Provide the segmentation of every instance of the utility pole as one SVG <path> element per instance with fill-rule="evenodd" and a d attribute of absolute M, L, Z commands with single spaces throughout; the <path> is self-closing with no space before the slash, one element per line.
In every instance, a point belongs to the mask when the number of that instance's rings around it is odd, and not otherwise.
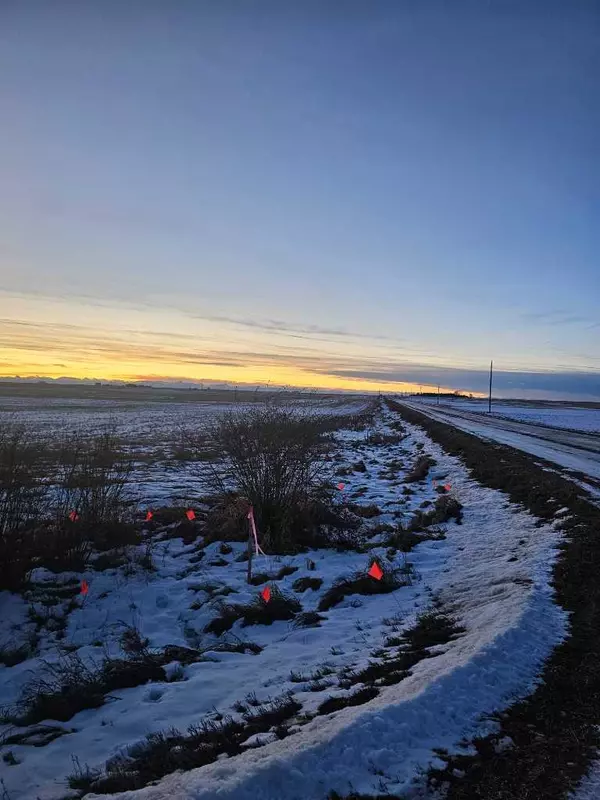
<path fill-rule="evenodd" d="M 489 396 L 488 409 L 488 413 L 491 413 L 492 399 L 492 388 L 493 366 L 493 359 L 490 363 L 490 367 L 489 390 Z"/>
<path fill-rule="evenodd" d="M 439 406 L 440 400 L 440 386 L 438 383 L 437 401 L 437 405 Z"/>

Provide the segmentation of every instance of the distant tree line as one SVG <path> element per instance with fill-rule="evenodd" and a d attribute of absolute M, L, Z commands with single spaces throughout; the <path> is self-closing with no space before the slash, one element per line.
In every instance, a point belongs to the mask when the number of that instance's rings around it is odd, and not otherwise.
<path fill-rule="evenodd" d="M 453 398 L 473 399 L 473 395 L 471 393 L 467 394 L 459 391 L 449 392 L 418 392 L 419 396 L 428 397 Z"/>

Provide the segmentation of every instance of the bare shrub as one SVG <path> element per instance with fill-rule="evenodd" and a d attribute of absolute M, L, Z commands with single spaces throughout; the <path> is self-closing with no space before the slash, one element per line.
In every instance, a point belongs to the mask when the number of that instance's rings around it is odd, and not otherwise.
<path fill-rule="evenodd" d="M 190 726 L 185 734 L 174 728 L 149 734 L 144 740 L 129 747 L 106 762 L 106 774 L 85 786 L 96 792 L 115 792 L 141 788 L 147 784 L 177 770 L 190 770 L 214 762 L 221 755 L 233 756 L 241 753 L 243 743 L 251 736 L 281 728 L 284 723 L 299 712 L 301 705 L 291 696 L 287 694 L 268 701 L 253 709 L 246 709 L 241 720 L 235 720 L 230 716 L 217 719 L 206 717 L 198 724 Z"/>
<path fill-rule="evenodd" d="M 284 593 L 275 586 L 270 588 L 270 599 L 267 601 L 260 595 L 252 601 L 246 604 L 234 604 L 220 603 L 219 608 L 219 616 L 215 617 L 205 628 L 205 632 L 220 635 L 231 628 L 237 620 L 242 619 L 243 627 L 257 624 L 270 625 L 275 621 L 284 620 L 282 621 L 292 620 L 302 609 L 300 602 L 294 597 Z"/>
<path fill-rule="evenodd" d="M 424 529 L 431 525 L 439 525 L 454 519 L 457 524 L 462 524 L 463 510 L 462 504 L 455 498 L 447 494 L 438 497 L 435 503 L 434 508 L 429 511 L 425 512 L 421 510 L 416 512 L 410 522 L 409 527 L 411 531 L 419 531 Z"/>
<path fill-rule="evenodd" d="M 40 479 L 40 447 L 28 441 L 25 427 L 10 424 L 0 425 L 0 536 L 4 536 L 10 532 L 14 532 L 34 521 L 40 516 L 45 495 L 45 488 Z"/>
<path fill-rule="evenodd" d="M 419 455 L 417 458 L 410 472 L 406 475 L 405 480 L 406 483 L 415 482 L 422 480 L 426 477 L 429 471 L 430 467 L 435 465 L 436 461 L 429 456 Z"/>
<path fill-rule="evenodd" d="M 41 564 L 55 570 L 85 568 L 93 550 L 136 543 L 139 533 L 129 522 L 131 503 L 129 480 L 132 467 L 125 459 L 114 431 L 108 430 L 90 438 L 76 433 L 55 441 L 38 441 L 22 427 L 10 423 L 0 426 L 0 587 L 16 590 L 23 586 L 35 566 Z"/>
<path fill-rule="evenodd" d="M 206 527 L 205 544 L 222 539 L 233 541 L 246 541 L 248 537 L 248 522 L 247 517 L 249 502 L 246 497 L 237 495 L 232 492 L 224 492 L 222 496 L 213 504 L 207 516 Z M 220 477 L 216 479 L 220 482 Z"/>
<path fill-rule="evenodd" d="M 180 424 L 177 428 L 172 449 L 172 459 L 182 461 L 211 461 L 216 459 L 219 454 L 214 449 L 214 444 L 206 431 L 199 431 Z"/>
<path fill-rule="evenodd" d="M 303 612 L 297 615 L 292 623 L 294 628 L 298 628 L 319 627 L 321 622 L 326 618 L 314 611 L 309 611 L 307 612 Z"/>
<path fill-rule="evenodd" d="M 403 639 L 409 649 L 420 650 L 447 643 L 457 636 L 465 632 L 464 628 L 458 624 L 454 618 L 442 612 L 438 604 L 434 604 L 434 608 L 419 615 L 413 628 L 408 629 L 403 635 Z"/>
<path fill-rule="evenodd" d="M 11 667 L 21 663 L 31 657 L 35 652 L 34 641 L 21 644 L 16 644 L 12 643 L 4 645 L 0 645 L 0 665 Z"/>
<path fill-rule="evenodd" d="M 242 618 L 244 611 L 244 607 L 240 604 L 235 604 L 221 603 L 218 609 L 219 613 L 217 617 L 213 618 L 209 624 L 204 629 L 204 633 L 212 633 L 218 636 L 231 629 L 237 620 Z"/>
<path fill-rule="evenodd" d="M 326 434 L 329 423 L 303 409 L 270 403 L 246 409 L 242 412 L 228 412 L 219 419 L 211 430 L 211 440 L 215 449 L 223 454 L 223 459 L 211 468 L 211 487 L 222 496 L 234 491 L 254 507 L 255 518 L 268 548 L 277 552 L 288 550 L 294 543 L 298 528 L 305 525 L 303 517 L 317 487 L 325 477 L 326 463 L 324 459 L 331 443 Z"/>
<path fill-rule="evenodd" d="M 127 625 L 121 635 L 120 640 L 121 647 L 124 653 L 133 658 L 147 658 L 149 655 L 148 645 L 149 647 L 149 638 L 143 637 L 139 629 L 133 625 Z"/>
<path fill-rule="evenodd" d="M 106 658 L 100 663 L 86 663 L 76 652 L 61 657 L 55 662 L 44 662 L 43 670 L 25 685 L 15 706 L 2 710 L 2 720 L 22 726 L 28 725 L 50 719 L 66 722 L 83 709 L 98 708 L 104 704 L 106 694 L 116 690 L 134 687 L 150 681 L 166 681 L 166 674 L 160 663 L 161 655 L 151 653 L 135 629 L 128 629 L 124 635 L 124 645 L 128 650 L 126 659 Z"/>
<path fill-rule="evenodd" d="M 77 756 L 72 756 L 72 760 L 74 769 L 72 773 L 67 777 L 67 781 L 69 788 L 86 792 L 92 789 L 93 784 L 102 774 L 100 770 L 90 768 L 87 763 L 83 768 Z"/>
<path fill-rule="evenodd" d="M 89 530 L 78 522 L 66 518 L 56 520 L 54 524 L 44 526 L 43 535 L 39 537 L 39 553 L 40 563 L 52 571 L 59 572 L 66 570 L 83 571 L 88 563 L 93 551 L 93 546 L 90 539 Z"/>
<path fill-rule="evenodd" d="M 379 409 L 377 401 L 369 403 L 363 410 L 355 413 L 338 416 L 336 420 L 336 427 L 343 427 L 358 432 L 364 431 L 373 426 L 375 416 Z"/>
<path fill-rule="evenodd" d="M 320 588 L 323 582 L 322 578 L 308 577 L 303 577 L 296 580 L 292 585 L 292 589 L 297 592 L 301 593 L 309 589 L 316 591 Z"/>
<path fill-rule="evenodd" d="M 299 568 L 289 565 L 285 565 L 276 572 L 268 574 L 269 573 L 259 573 L 254 575 L 249 582 L 253 585 L 258 586 L 266 582 L 280 580 L 298 571 Z"/>
<path fill-rule="evenodd" d="M 43 447 L 31 442 L 24 427 L 9 423 L 0 426 L 0 589 L 17 590 L 27 581 L 35 564 L 35 533 L 46 501 L 47 489 L 41 478 L 41 471 Z"/>
<path fill-rule="evenodd" d="M 358 690 L 351 694 L 343 696 L 332 696 L 328 698 L 319 705 L 317 712 L 320 715 L 326 715 L 342 709 L 348 707 L 360 705 L 368 702 L 376 697 L 379 693 L 379 689 L 373 686 L 369 686 Z"/>
<path fill-rule="evenodd" d="M 390 593 L 403 586 L 410 585 L 409 576 L 400 569 L 392 569 L 378 561 L 378 564 L 382 570 L 383 574 L 380 580 L 376 580 L 365 572 L 358 572 L 348 577 L 343 577 L 335 581 L 322 597 L 317 607 L 318 611 L 327 611 L 344 600 L 349 595 L 356 594 L 369 595 Z"/>
<path fill-rule="evenodd" d="M 350 511 L 360 517 L 366 519 L 370 519 L 376 516 L 380 516 L 383 512 L 376 504 L 363 505 L 356 503 L 349 503 L 348 507 Z"/>
<path fill-rule="evenodd" d="M 404 529 L 401 525 L 398 525 L 395 531 L 386 538 L 385 546 L 392 548 L 406 554 L 411 551 L 416 546 L 425 541 L 433 540 L 436 541 L 446 538 L 445 533 L 442 529 L 436 528 L 420 534 L 417 533 L 412 525 L 409 530 Z"/>
<path fill-rule="evenodd" d="M 105 550 L 139 542 L 138 530 L 130 521 L 133 502 L 129 483 L 133 465 L 124 456 L 114 430 L 107 430 L 92 437 L 86 437 L 80 433 L 71 434 L 58 441 L 54 476 L 53 525 L 43 538 L 42 556 L 45 566 L 56 569 L 84 569 L 94 549 Z"/>
<path fill-rule="evenodd" d="M 243 626 L 258 624 L 269 625 L 278 620 L 292 620 L 302 609 L 300 602 L 293 596 L 284 593 L 275 586 L 271 586 L 271 599 L 267 602 L 259 595 L 253 602 L 245 606 L 243 620 Z"/>
<path fill-rule="evenodd" d="M 59 487 L 60 491 L 56 506 L 58 512 L 65 516 L 74 511 L 85 524 L 101 524 L 121 522 L 132 505 L 128 495 L 128 485 L 133 465 L 124 457 L 119 440 L 113 430 L 107 430 L 89 439 L 79 434 L 74 434 L 66 438 L 62 444 L 59 457 Z"/>
<path fill-rule="evenodd" d="M 135 573 L 136 569 L 141 569 L 148 573 L 156 572 L 157 568 L 154 562 L 154 543 L 150 540 L 145 543 L 143 549 L 135 549 L 127 554 L 128 562 L 125 568 L 125 574 L 131 574 Z"/>
<path fill-rule="evenodd" d="M 98 670 L 88 667 L 79 656 L 72 654 L 67 657 L 61 657 L 57 663 L 46 663 L 43 674 L 33 678 L 24 686 L 16 708 L 4 711 L 4 719 L 23 726 L 49 719 L 66 721 L 83 709 L 100 707 L 104 702 L 104 693 L 102 689 Z"/>

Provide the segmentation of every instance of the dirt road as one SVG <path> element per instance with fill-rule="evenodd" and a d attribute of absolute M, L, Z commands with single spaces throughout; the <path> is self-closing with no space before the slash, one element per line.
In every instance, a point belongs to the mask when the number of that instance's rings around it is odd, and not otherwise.
<path fill-rule="evenodd" d="M 511 446 L 552 462 L 570 473 L 577 473 L 576 477 L 593 493 L 600 496 L 600 435 L 552 428 L 532 423 L 525 423 L 454 408 L 443 404 L 435 405 L 417 401 L 410 401 L 405 404 L 433 418 L 474 434 L 480 437 Z"/>

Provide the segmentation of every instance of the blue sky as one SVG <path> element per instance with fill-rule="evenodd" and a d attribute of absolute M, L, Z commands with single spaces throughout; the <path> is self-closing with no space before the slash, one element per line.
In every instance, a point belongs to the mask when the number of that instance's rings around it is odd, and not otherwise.
<path fill-rule="evenodd" d="M 599 139 L 600 10 L 592 2 L 302 2 L 55 2 L 4 2 L 0 8 L 0 174 L 0 373 L 122 377 L 150 376 L 257 380 L 343 387 L 428 382 L 454 388 L 485 390 L 485 368 L 494 357 L 500 390 L 520 372 L 518 394 L 600 397 Z"/>

